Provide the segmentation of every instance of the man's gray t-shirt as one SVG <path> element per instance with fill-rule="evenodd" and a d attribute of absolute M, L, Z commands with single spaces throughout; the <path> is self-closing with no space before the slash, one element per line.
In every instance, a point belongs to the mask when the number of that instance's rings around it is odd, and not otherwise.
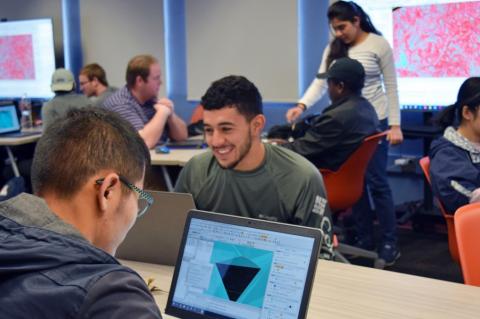
<path fill-rule="evenodd" d="M 322 178 L 318 170 L 307 160 L 301 156 L 289 150 L 265 143 L 265 160 L 259 167 L 252 171 L 244 172 L 231 169 L 223 169 L 210 151 L 196 156 L 188 162 L 181 172 L 175 188 L 176 192 L 191 193 L 194 198 L 197 208 L 203 210 L 302 225 L 312 227 L 321 228 L 325 234 L 322 256 L 329 259 L 332 254 L 332 239 L 331 214 L 327 201 Z"/>
<path fill-rule="evenodd" d="M 91 105 L 90 100 L 86 96 L 72 92 L 68 93 L 58 94 L 49 101 L 45 103 L 42 107 L 41 113 L 43 125 L 44 129 L 54 122 L 59 118 L 67 114 L 70 110 L 82 108 Z"/>
<path fill-rule="evenodd" d="M 109 85 L 105 91 L 98 96 L 94 97 L 91 97 L 90 100 L 91 100 L 93 105 L 97 107 L 103 107 L 105 100 L 115 93 L 118 89 L 115 87 L 110 87 Z"/>

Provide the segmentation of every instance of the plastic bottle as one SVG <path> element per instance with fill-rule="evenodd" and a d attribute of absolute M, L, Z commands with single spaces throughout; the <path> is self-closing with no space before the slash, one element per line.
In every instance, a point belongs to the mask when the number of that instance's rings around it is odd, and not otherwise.
<path fill-rule="evenodd" d="M 32 108 L 31 101 L 28 97 L 26 93 L 21 98 L 19 106 L 21 114 L 21 128 L 24 129 L 28 129 L 33 127 L 32 112 Z"/>

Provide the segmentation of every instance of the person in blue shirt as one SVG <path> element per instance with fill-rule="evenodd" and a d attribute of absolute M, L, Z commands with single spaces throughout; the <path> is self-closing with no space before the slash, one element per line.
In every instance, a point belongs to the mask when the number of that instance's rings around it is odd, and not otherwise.
<path fill-rule="evenodd" d="M 159 310 L 143 279 L 132 270 L 120 264 L 114 257 L 115 251 L 137 219 L 148 207 L 145 194 L 142 190 L 145 170 L 151 164 L 149 151 L 142 139 L 131 125 L 114 113 L 100 108 L 88 107 L 71 111 L 48 127 L 37 144 L 32 166 L 32 184 L 35 195 L 23 193 L 0 204 L 0 301 L 2 318 L 162 318 Z"/>
<path fill-rule="evenodd" d="M 446 108 L 438 117 L 438 122 L 446 128 L 442 137 L 432 142 L 431 149 L 429 155 L 431 161 L 430 171 L 433 193 L 440 199 L 448 213 L 453 214 L 460 207 L 467 204 L 480 201 L 480 77 L 471 77 L 464 81 L 459 90 L 456 103 Z"/>

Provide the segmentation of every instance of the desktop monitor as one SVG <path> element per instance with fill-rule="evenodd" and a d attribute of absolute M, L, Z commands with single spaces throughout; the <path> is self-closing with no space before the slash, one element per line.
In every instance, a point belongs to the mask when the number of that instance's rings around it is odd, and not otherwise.
<path fill-rule="evenodd" d="M 55 61 L 52 19 L 35 19 L 28 20 L 0 22 L 0 98 L 16 99 L 26 95 L 30 98 L 47 99 L 52 97 L 53 93 L 50 88 L 51 77 L 55 69 Z"/>

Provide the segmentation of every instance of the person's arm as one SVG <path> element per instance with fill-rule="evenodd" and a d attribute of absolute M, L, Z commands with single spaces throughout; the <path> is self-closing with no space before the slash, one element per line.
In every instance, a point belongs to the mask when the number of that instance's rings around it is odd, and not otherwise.
<path fill-rule="evenodd" d="M 143 128 L 139 130 L 139 133 L 145 142 L 148 148 L 150 149 L 154 148 L 157 144 L 164 131 L 166 123 L 169 117 L 172 113 L 172 109 L 167 106 L 157 102 L 154 106 L 156 113 L 149 122 L 145 124 Z"/>
<path fill-rule="evenodd" d="M 387 140 L 389 140 L 391 144 L 400 144 L 403 140 L 403 136 L 400 125 L 401 123 L 401 116 L 399 103 L 397 79 L 392 49 L 386 40 L 382 38 L 382 44 L 380 50 L 379 58 L 380 67 L 383 77 L 383 81 L 387 97 L 388 113 L 388 121 L 391 129 L 387 136 Z"/>
<path fill-rule="evenodd" d="M 340 123 L 328 115 L 320 115 L 320 117 L 311 128 L 308 129 L 303 137 L 297 139 L 290 143 L 282 144 L 281 146 L 291 150 L 305 157 L 310 160 L 323 156 L 333 156 L 330 151 L 338 144 L 345 129 Z"/>
<path fill-rule="evenodd" d="M 186 123 L 179 117 L 175 114 L 174 103 L 170 99 L 166 98 L 162 98 L 157 101 L 157 103 L 166 106 L 171 110 L 171 113 L 167 120 L 169 138 L 175 141 L 182 141 L 188 139 L 188 132 Z"/>
<path fill-rule="evenodd" d="M 327 90 L 327 82 L 323 79 L 319 79 L 315 77 L 306 91 L 303 96 L 296 105 L 288 110 L 286 114 L 287 121 L 290 123 L 294 122 L 303 112 L 317 102 L 324 95 Z M 328 45 L 327 48 L 324 50 L 318 73 L 326 72 L 327 68 L 327 63 L 326 61 L 330 50 Z"/>
<path fill-rule="evenodd" d="M 188 137 L 188 132 L 186 123 L 178 116 L 174 113 L 172 113 L 167 122 L 168 126 L 168 130 L 169 136 L 172 140 L 178 141 L 182 141 L 187 139 Z"/>
<path fill-rule="evenodd" d="M 77 318 L 87 318 L 92 319 L 99 318 L 109 318 L 114 319 L 119 318 L 136 318 L 143 319 L 162 318 L 161 314 L 157 306 L 144 281 L 137 274 L 132 271 L 126 269 L 122 271 L 114 271 L 107 274 L 95 282 L 91 288 L 90 286 L 84 303 L 80 309 Z"/>
<path fill-rule="evenodd" d="M 321 257 L 327 259 L 333 258 L 333 226 L 330 207 L 328 205 L 326 193 L 322 177 L 318 170 L 316 170 L 312 164 L 311 170 L 304 185 L 299 191 L 295 207 L 296 208 L 293 214 L 294 220 L 298 224 L 310 227 L 319 228 L 323 231 L 324 235 L 321 251 Z"/>
<path fill-rule="evenodd" d="M 432 184 L 432 188 L 434 195 L 439 197 L 448 212 L 453 214 L 458 208 L 469 203 L 469 198 L 452 187 L 452 179 L 469 191 L 473 191 L 479 187 L 480 175 L 479 169 L 475 167 L 466 151 L 456 150 L 449 148 L 445 148 L 438 151 L 431 158 L 430 171 Z"/>

